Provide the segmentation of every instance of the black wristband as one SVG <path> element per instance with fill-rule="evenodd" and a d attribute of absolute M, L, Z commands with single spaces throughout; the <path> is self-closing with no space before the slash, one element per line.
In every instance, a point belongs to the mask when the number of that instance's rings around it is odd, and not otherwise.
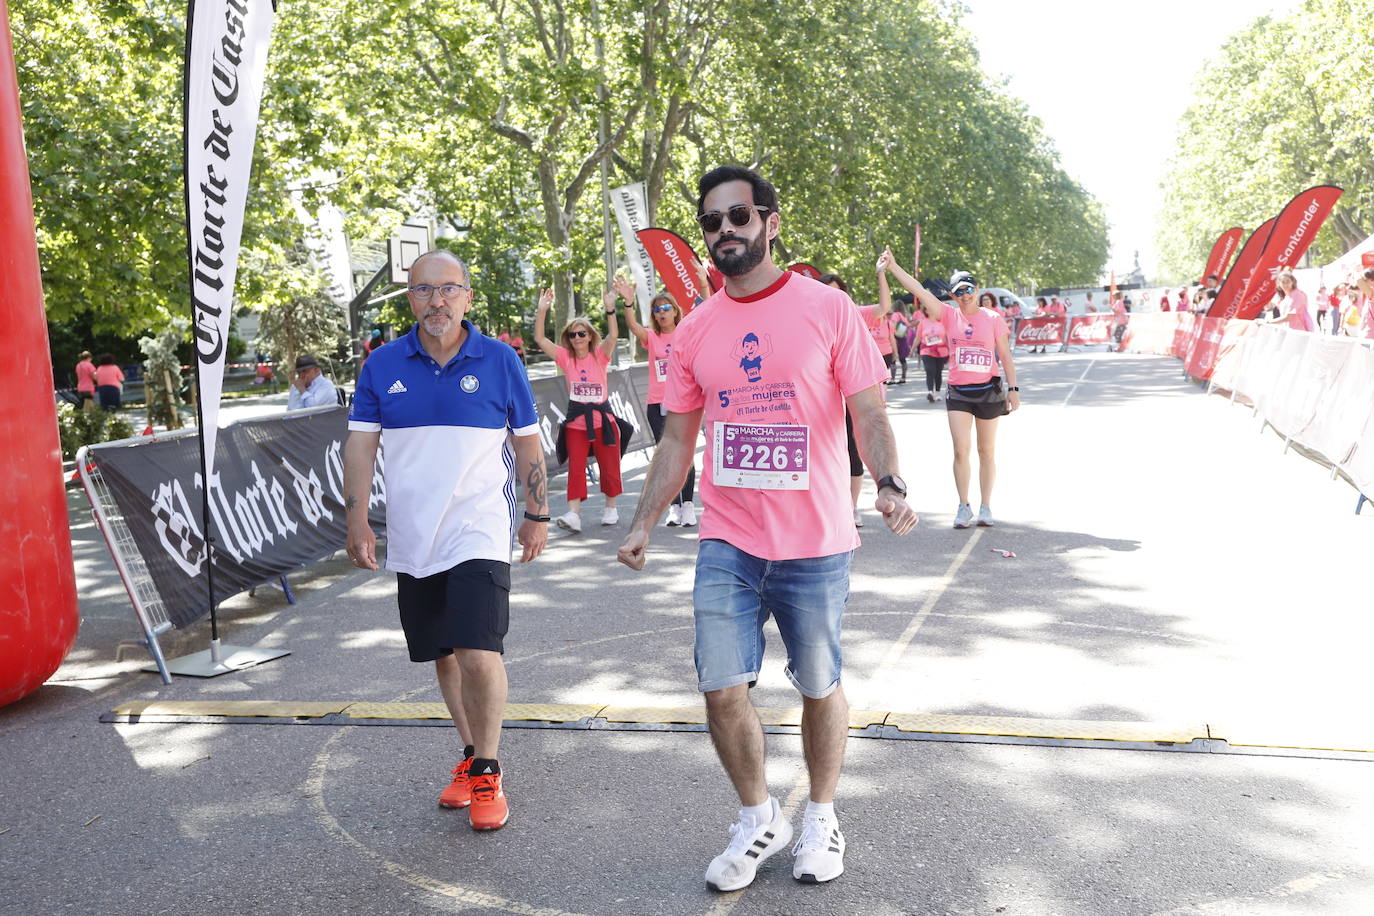
<path fill-rule="evenodd" d="M 543 523 L 548 523 L 551 521 L 551 517 L 546 515 L 534 515 L 527 510 L 523 512 L 525 520 Z"/>
<path fill-rule="evenodd" d="M 1007 391 L 1014 391 L 1019 393 L 1020 389 L 1019 386 L 1011 386 L 1007 388 Z"/>

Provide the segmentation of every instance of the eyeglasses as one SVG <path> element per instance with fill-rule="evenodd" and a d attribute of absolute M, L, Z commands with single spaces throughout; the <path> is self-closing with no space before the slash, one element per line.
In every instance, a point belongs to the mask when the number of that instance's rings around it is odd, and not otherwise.
<path fill-rule="evenodd" d="M 580 338 L 589 336 L 589 332 L 584 329 L 580 329 L 567 332 L 570 338 Z"/>
<path fill-rule="evenodd" d="M 667 304 L 662 304 L 664 305 L 653 306 L 652 309 L 653 312 L 669 312 L 673 310 L 674 306 Z"/>
<path fill-rule="evenodd" d="M 698 214 L 697 220 L 704 232 L 714 233 L 722 228 L 723 219 L 728 217 L 732 226 L 739 228 L 746 226 L 752 221 L 754 210 L 764 214 L 771 212 L 769 208 L 759 206 L 737 205 L 729 208 L 723 215 L 720 211 L 714 211 Z"/>
<path fill-rule="evenodd" d="M 975 287 L 968 285 L 960 285 L 950 292 L 952 296 L 958 296 L 969 295 L 973 293 L 975 289 Z"/>
<path fill-rule="evenodd" d="M 444 299 L 451 299 L 456 297 L 460 291 L 470 290 L 470 286 L 454 284 L 445 284 L 440 286 L 424 285 L 409 286 L 408 290 L 418 301 L 425 302 L 430 301 L 436 292 Z"/>

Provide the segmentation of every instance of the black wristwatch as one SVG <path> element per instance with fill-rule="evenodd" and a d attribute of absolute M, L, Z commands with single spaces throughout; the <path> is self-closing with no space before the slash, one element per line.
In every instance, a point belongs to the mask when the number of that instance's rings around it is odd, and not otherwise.
<path fill-rule="evenodd" d="M 551 521 L 551 517 L 547 515 L 534 515 L 527 510 L 523 513 L 525 519 L 536 522 L 543 523 L 548 523 Z"/>
<path fill-rule="evenodd" d="M 613 316 L 616 314 L 616 310 L 612 309 L 605 312 L 606 317 L 607 316 Z"/>
<path fill-rule="evenodd" d="M 890 488 L 897 492 L 904 500 L 908 492 L 904 479 L 894 475 L 889 475 L 881 478 L 878 482 L 878 489 Z"/>

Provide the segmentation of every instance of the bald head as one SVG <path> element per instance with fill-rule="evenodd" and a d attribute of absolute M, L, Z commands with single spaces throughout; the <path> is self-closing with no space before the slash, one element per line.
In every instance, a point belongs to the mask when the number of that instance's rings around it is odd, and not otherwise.
<path fill-rule="evenodd" d="M 438 260 L 446 260 L 460 268 L 463 275 L 463 283 L 471 287 L 471 277 L 467 266 L 461 258 L 447 249 L 436 248 L 422 254 L 414 260 L 408 269 L 409 275 L 413 283 L 417 273 L 417 269 L 427 262 Z"/>

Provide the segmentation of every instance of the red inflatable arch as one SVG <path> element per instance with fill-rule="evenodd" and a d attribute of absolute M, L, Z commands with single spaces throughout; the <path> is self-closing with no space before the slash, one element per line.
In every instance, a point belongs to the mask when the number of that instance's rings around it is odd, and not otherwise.
<path fill-rule="evenodd" d="M 79 622 L 67 508 L 63 487 L 50 359 L 32 205 L 7 4 L 0 0 L 0 320 L 13 344 L 0 364 L 0 555 L 0 707 L 33 692 L 57 669 L 75 641 Z"/>

